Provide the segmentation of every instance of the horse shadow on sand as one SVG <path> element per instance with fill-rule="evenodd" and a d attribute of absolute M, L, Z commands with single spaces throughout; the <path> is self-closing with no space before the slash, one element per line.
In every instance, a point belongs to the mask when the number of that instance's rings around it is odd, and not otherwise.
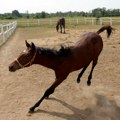
<path fill-rule="evenodd" d="M 105 96 L 99 95 L 95 95 L 96 99 L 96 104 L 95 106 L 91 108 L 87 108 L 83 110 L 84 109 L 77 108 L 63 101 L 56 98 L 49 98 L 49 100 L 53 100 L 58 102 L 64 106 L 65 107 L 69 109 L 73 112 L 73 114 L 69 114 L 62 112 L 52 112 L 44 110 L 39 109 L 34 112 L 35 113 L 39 114 L 42 113 L 48 114 L 52 116 L 54 116 L 67 120 L 120 120 L 120 108 L 115 101 L 116 100 L 108 100 Z"/>

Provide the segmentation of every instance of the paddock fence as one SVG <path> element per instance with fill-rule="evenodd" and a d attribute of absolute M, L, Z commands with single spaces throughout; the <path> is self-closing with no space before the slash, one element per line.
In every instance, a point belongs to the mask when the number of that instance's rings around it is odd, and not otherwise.
<path fill-rule="evenodd" d="M 108 24 L 113 25 L 120 25 L 120 17 L 111 17 L 113 18 L 107 17 L 100 18 L 80 17 L 76 18 L 78 17 L 73 18 L 75 17 L 71 18 L 66 18 L 66 26 L 71 27 L 71 26 L 75 27 L 74 26 L 76 27 L 80 25 L 104 25 Z M 19 19 L 15 20 L 17 21 L 17 26 L 20 27 L 33 27 L 40 26 L 55 27 L 58 19 L 57 18 L 53 19 L 55 18 L 46 18 L 44 19 Z M 0 20 L 0 23 L 4 24 L 8 24 L 8 21 Z"/>
<path fill-rule="evenodd" d="M 102 25 L 106 24 L 115 25 L 120 25 L 120 18 L 66 18 L 66 25 L 70 26 L 71 24 L 71 26 L 86 25 Z M 55 26 L 57 21 L 57 19 L 53 20 L 55 19 L 50 19 L 50 18 L 48 19 L 37 19 L 31 20 L 32 19 L 23 20 L 16 21 L 18 22 L 18 26 L 20 27 L 24 27 L 28 26 L 26 27 L 37 26 L 44 26 L 42 25 L 46 26 L 44 25 L 49 26 Z"/>
<path fill-rule="evenodd" d="M 17 26 L 20 27 L 34 27 L 38 26 L 39 27 L 41 26 L 46 27 L 44 26 L 49 27 L 55 27 L 58 19 L 47 18 L 45 19 L 19 19 L 13 22 L 8 23 L 8 21 L 4 22 L 6 21 L 0 21 L 0 46 L 4 43 L 5 43 L 15 30 Z M 103 25 L 107 24 L 120 26 L 120 17 L 116 18 L 118 17 L 113 18 L 115 17 L 109 18 L 110 17 L 106 18 L 107 17 L 99 18 L 91 18 L 85 17 L 80 18 L 74 17 L 76 18 L 66 18 L 66 26 L 69 27 L 79 27 L 81 25 Z"/>
<path fill-rule="evenodd" d="M 17 26 L 17 22 L 15 21 L 10 23 L 4 24 L 0 24 L 0 46 L 5 43 L 15 30 Z"/>

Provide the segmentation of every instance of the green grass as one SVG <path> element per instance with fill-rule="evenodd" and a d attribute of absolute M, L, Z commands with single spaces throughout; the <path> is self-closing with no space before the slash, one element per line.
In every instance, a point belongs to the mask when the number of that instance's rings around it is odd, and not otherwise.
<path fill-rule="evenodd" d="M 56 21 L 58 20 L 58 17 L 54 17 L 52 18 L 36 19 L 31 19 L 33 18 L 27 19 L 23 18 L 19 19 L 7 20 L 0 20 L 0 23 L 8 23 L 13 21 L 17 21 L 18 23 L 18 25 L 16 26 L 24 28 L 26 27 L 30 27 L 28 28 L 33 27 L 47 28 L 51 28 L 55 29 L 56 25 Z M 92 24 L 92 17 L 85 17 L 90 20 L 89 21 L 87 20 L 86 24 L 84 21 L 85 18 L 83 17 L 65 17 L 66 19 L 66 28 L 71 29 L 76 29 L 76 28 L 80 29 L 85 28 L 83 29 L 87 28 L 85 29 L 97 28 L 101 26 L 100 24 L 97 24 L 95 19 L 94 18 L 94 22 L 93 20 L 94 24 Z M 112 17 L 113 21 L 113 25 L 111 26 L 114 26 L 116 28 L 120 28 L 120 17 Z M 108 17 L 103 17 L 102 20 L 103 18 L 103 23 L 104 25 L 109 24 L 110 24 L 110 18 Z M 115 21 L 115 19 L 118 19 L 118 21 Z M 54 21 L 54 23 L 50 22 L 53 21 Z M 78 19 L 78 23 L 77 21 Z"/>
<path fill-rule="evenodd" d="M 36 19 L 31 19 L 33 18 L 27 19 L 23 18 L 19 19 L 7 20 L 0 20 L 0 23 L 8 23 L 13 21 L 17 21 L 18 23 L 18 27 L 38 27 L 36 26 L 41 27 L 51 27 L 49 28 L 53 27 L 54 28 L 56 24 L 56 22 L 58 19 L 58 17 L 54 17 L 52 18 Z M 77 26 L 83 26 L 83 25 L 85 26 L 92 25 L 92 17 L 87 17 L 85 18 L 89 19 L 85 24 L 84 17 L 65 17 L 66 19 L 66 27 L 71 27 L 75 28 Z M 113 21 L 113 25 L 117 25 L 120 26 L 120 17 L 112 17 Z M 108 17 L 103 17 L 102 20 L 103 20 L 103 24 L 109 24 L 110 22 L 110 18 Z M 94 21 L 94 25 L 95 25 L 97 24 L 95 18 Z M 118 19 L 117 21 L 114 19 Z M 78 19 L 78 23 L 77 21 Z"/>

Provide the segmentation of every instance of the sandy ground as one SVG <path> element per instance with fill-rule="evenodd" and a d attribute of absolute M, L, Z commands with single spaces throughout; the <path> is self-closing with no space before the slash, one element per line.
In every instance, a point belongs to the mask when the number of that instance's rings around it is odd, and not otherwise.
<path fill-rule="evenodd" d="M 34 31 L 30 37 L 29 33 L 31 29 L 27 29 L 19 28 L 9 41 L 0 48 L 0 120 L 120 120 L 120 29 L 119 29 L 113 33 L 110 39 L 107 39 L 105 32 L 101 34 L 104 42 L 104 48 L 99 58 L 99 60 L 93 74 L 92 85 L 88 87 L 86 83 L 87 82 L 87 78 L 91 68 L 91 64 L 81 79 L 81 83 L 77 85 L 76 79 L 79 71 L 72 72 L 68 77 L 61 85 L 57 87 L 56 91 L 52 94 L 48 100 L 44 100 L 41 105 L 37 108 L 33 114 L 28 114 L 29 109 L 43 94 L 46 89 L 51 85 L 55 78 L 54 73 L 51 69 L 48 69 L 39 65 L 34 65 L 30 67 L 19 70 L 13 73 L 8 71 L 8 66 L 19 54 L 19 53 L 25 49 L 25 45 L 24 40 L 28 39 L 29 42 L 33 42 L 37 45 L 45 47 L 49 47 L 56 48 L 61 44 L 70 45 L 76 42 L 77 38 L 86 31 L 95 31 L 95 29 L 85 30 L 84 29 L 80 30 L 67 30 L 67 34 L 56 33 L 56 31 L 48 31 L 49 36 L 45 35 L 41 37 L 41 35 L 35 35 Z"/>

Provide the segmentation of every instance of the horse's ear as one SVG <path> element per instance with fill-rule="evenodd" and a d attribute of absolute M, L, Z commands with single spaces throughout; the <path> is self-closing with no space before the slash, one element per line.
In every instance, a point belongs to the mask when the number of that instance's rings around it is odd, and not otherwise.
<path fill-rule="evenodd" d="M 30 47 L 30 44 L 26 41 L 28 40 L 25 40 L 26 46 L 26 47 Z"/>
<path fill-rule="evenodd" d="M 32 41 L 31 43 L 31 48 L 34 49 L 35 49 L 35 45 Z"/>

